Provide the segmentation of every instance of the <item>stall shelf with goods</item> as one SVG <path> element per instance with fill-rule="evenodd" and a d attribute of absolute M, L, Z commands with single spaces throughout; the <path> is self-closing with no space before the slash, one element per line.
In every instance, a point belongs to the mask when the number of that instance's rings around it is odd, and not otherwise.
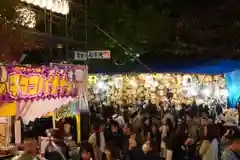
<path fill-rule="evenodd" d="M 88 91 L 90 100 L 105 101 L 109 102 L 113 101 L 119 104 L 125 103 L 132 104 L 136 104 L 138 100 L 143 100 L 147 101 L 150 100 L 154 103 L 164 102 L 169 100 L 169 94 L 172 96 L 171 99 L 173 103 L 191 103 L 195 101 L 200 104 L 203 103 L 207 103 L 214 99 L 219 100 L 222 104 L 226 104 L 227 100 L 227 90 L 225 80 L 223 75 L 211 75 L 189 74 L 172 74 L 168 73 L 164 74 L 160 73 L 153 74 L 132 74 L 110 75 L 96 74 L 98 75 L 89 75 L 88 79 L 89 83 L 89 87 Z"/>
<path fill-rule="evenodd" d="M 93 101 L 102 102 L 109 104 L 113 102 L 120 106 L 133 106 L 137 105 L 141 101 L 145 101 L 147 104 L 149 100 L 153 103 L 157 104 L 161 103 L 161 104 L 165 103 L 166 104 L 170 102 L 177 107 L 181 104 L 191 104 L 195 102 L 199 105 L 207 105 L 211 107 L 215 106 L 216 104 L 220 104 L 224 109 L 225 114 L 232 117 L 234 114 L 234 119 L 238 119 L 238 113 L 236 109 L 235 110 L 232 104 L 236 102 L 230 101 L 236 99 L 236 94 L 232 94 L 233 87 L 230 86 L 229 75 L 231 73 L 223 74 L 198 74 L 176 73 L 146 73 L 142 74 L 133 73 L 129 74 L 118 74 L 114 75 L 98 74 L 90 74 L 88 77 L 89 86 L 88 84 L 88 91 L 89 101 Z M 235 84 L 231 80 L 231 85 Z M 230 107 L 231 109 L 226 109 Z"/>

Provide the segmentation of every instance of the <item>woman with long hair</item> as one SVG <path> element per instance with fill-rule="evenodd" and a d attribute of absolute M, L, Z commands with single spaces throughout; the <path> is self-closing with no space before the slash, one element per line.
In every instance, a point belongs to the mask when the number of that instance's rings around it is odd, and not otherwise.
<path fill-rule="evenodd" d="M 200 148 L 199 153 L 200 156 L 202 160 L 218 160 L 219 154 L 218 155 L 219 148 L 218 135 L 217 131 L 218 131 L 217 127 L 219 127 L 215 124 L 210 124 L 204 128 L 204 139 Z"/>
<path fill-rule="evenodd" d="M 170 133 L 172 133 L 175 127 L 174 128 L 175 124 L 174 119 L 170 114 L 168 114 L 164 116 L 163 120 L 163 124 L 161 128 L 160 127 L 161 135 L 161 156 L 164 160 L 166 156 L 166 144 L 170 135 Z"/>
<path fill-rule="evenodd" d="M 166 152 L 166 160 L 184 160 L 185 158 L 184 143 L 186 136 L 186 132 L 187 126 L 185 122 L 183 121 L 177 125 L 176 129 L 173 129 L 171 133 L 169 133 L 169 137 L 166 144 L 167 151 Z"/>
<path fill-rule="evenodd" d="M 161 137 L 161 134 L 159 130 L 158 131 L 158 126 L 156 124 L 152 124 L 151 129 L 150 136 L 151 140 L 153 143 L 153 150 L 154 150 L 158 152 L 160 152 Z"/>

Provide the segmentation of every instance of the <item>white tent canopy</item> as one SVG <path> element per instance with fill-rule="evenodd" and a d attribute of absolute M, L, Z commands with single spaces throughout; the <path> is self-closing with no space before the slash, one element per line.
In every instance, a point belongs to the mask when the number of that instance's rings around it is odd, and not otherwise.
<path fill-rule="evenodd" d="M 53 111 L 58 108 L 65 104 L 68 104 L 69 102 L 74 100 L 74 98 L 70 97 L 68 98 L 63 98 L 46 100 L 32 101 L 24 101 L 24 100 L 20 102 L 20 116 L 23 120 L 24 124 L 28 124 L 30 121 L 34 121 L 36 118 L 40 118 L 43 115 Z"/>

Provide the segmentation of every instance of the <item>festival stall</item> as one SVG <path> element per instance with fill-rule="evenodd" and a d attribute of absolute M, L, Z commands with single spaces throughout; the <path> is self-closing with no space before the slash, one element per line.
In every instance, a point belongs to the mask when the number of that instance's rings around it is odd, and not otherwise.
<path fill-rule="evenodd" d="M 77 98 L 73 100 L 68 102 L 67 104 L 63 104 L 60 108 L 57 108 L 51 112 L 48 113 L 44 115 L 41 116 L 44 117 L 52 117 L 53 127 L 53 129 L 57 128 L 56 125 L 60 120 L 63 120 L 67 118 L 75 118 L 77 122 L 76 125 L 77 123 L 76 127 L 77 131 L 81 131 L 81 125 L 79 125 L 81 120 L 81 114 L 85 111 L 89 112 L 88 111 L 88 107 L 87 96 L 85 95 L 80 99 Z M 80 132 L 78 135 L 77 140 L 79 144 L 81 137 Z M 84 92 L 83 94 L 85 94 Z M 80 114 L 80 118 L 79 116 Z"/>
<path fill-rule="evenodd" d="M 22 66 L 6 65 L 8 66 L 1 66 L 0 69 L 1 76 L 0 89 L 0 100 L 1 104 L 0 111 L 0 116 L 4 117 L 15 116 L 16 114 L 15 131 L 15 143 L 17 144 L 21 143 L 21 130 L 19 117 L 26 124 L 36 118 L 53 111 L 57 108 L 59 108 L 63 105 L 66 104 L 78 102 L 74 114 L 78 116 L 78 121 L 81 121 L 79 116 L 81 108 L 82 107 L 86 108 L 87 106 L 85 95 L 86 95 L 87 67 L 85 66 L 57 65 L 52 65 L 48 67 L 44 66 L 40 67 Z M 80 142 L 80 132 L 79 132 L 78 138 Z M 10 141 L 5 143 L 9 143 Z"/>
<path fill-rule="evenodd" d="M 169 95 L 171 95 L 171 102 L 178 104 L 185 103 L 189 104 L 195 101 L 199 104 L 205 103 L 208 104 L 213 101 L 217 101 L 225 105 L 227 104 L 227 96 L 228 92 L 226 87 L 225 80 L 223 75 L 213 75 L 191 74 L 184 74 L 156 73 L 154 74 L 134 74 L 108 75 L 99 74 L 93 75 L 89 75 L 88 79 L 89 83 L 89 87 L 88 91 L 89 95 L 89 100 L 106 101 L 108 102 L 113 101 L 119 104 L 125 103 L 130 104 L 136 104 L 138 100 L 143 100 L 147 101 L 150 100 L 155 103 L 160 103 L 156 101 L 164 102 L 165 101 L 169 101 Z"/>

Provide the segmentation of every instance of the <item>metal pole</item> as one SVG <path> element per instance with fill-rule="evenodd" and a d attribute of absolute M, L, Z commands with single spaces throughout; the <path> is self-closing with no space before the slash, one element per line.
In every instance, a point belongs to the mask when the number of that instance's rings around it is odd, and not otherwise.
<path fill-rule="evenodd" d="M 88 0 L 85 0 L 85 19 L 84 17 L 85 21 L 85 42 L 86 48 L 87 50 L 88 38 Z"/>
<path fill-rule="evenodd" d="M 84 20 L 85 34 L 85 51 L 88 52 L 88 0 L 85 0 L 84 3 L 85 3 L 84 6 L 85 15 Z M 84 60 L 86 67 L 88 64 L 88 58 L 85 62 Z M 89 125 L 90 123 L 90 118 L 89 120 Z"/>
<path fill-rule="evenodd" d="M 52 13 L 50 10 L 49 14 L 50 12 L 49 17 L 50 15 L 49 20 L 49 33 L 52 38 L 52 20 L 53 16 L 52 18 Z M 52 46 L 50 46 L 50 58 L 52 58 Z"/>
<path fill-rule="evenodd" d="M 46 34 L 47 30 L 47 11 L 45 7 L 44 12 L 44 28 L 45 26 L 44 31 Z"/>
<path fill-rule="evenodd" d="M 66 15 L 65 18 L 65 36 L 68 37 L 68 15 Z M 66 54 L 65 58 L 68 63 L 69 57 L 68 48 L 69 46 L 67 41 L 65 48 L 65 56 Z"/>

